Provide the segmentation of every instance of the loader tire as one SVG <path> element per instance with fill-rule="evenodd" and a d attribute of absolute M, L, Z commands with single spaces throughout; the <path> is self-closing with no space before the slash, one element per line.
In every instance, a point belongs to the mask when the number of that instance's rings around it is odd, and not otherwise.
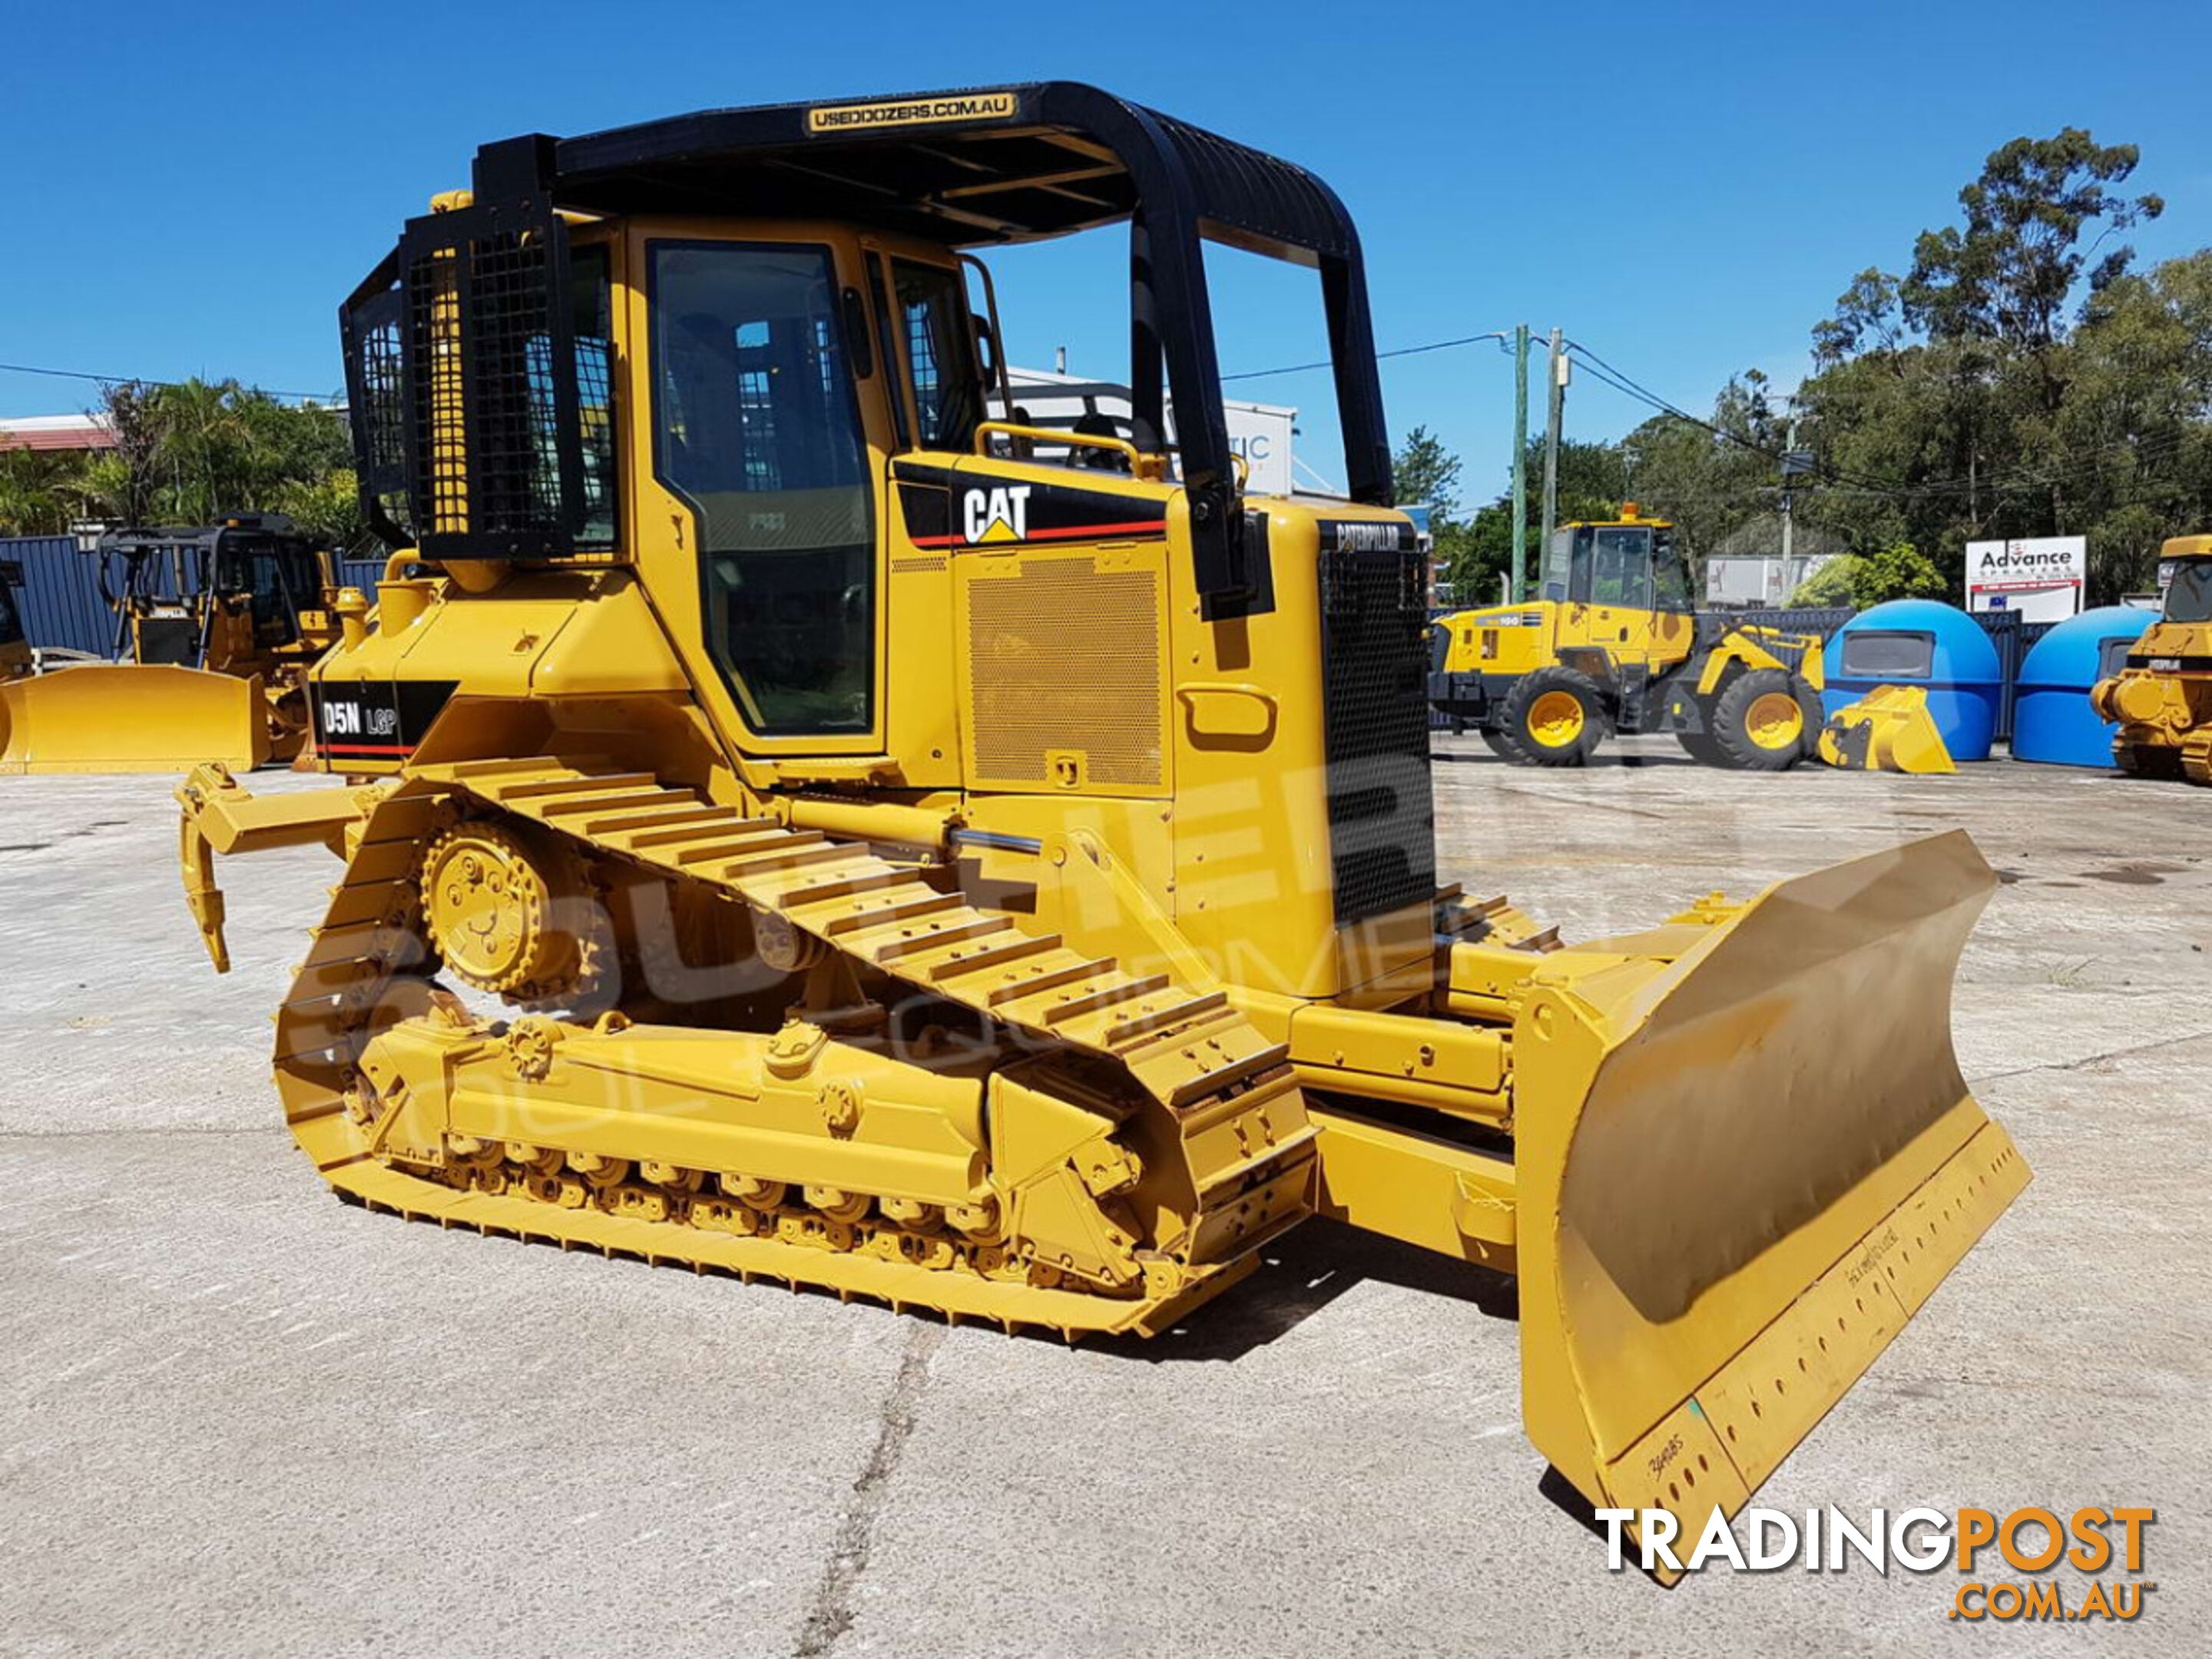
<path fill-rule="evenodd" d="M 1505 698 L 1501 735 L 1509 752 L 1533 764 L 1552 767 L 1583 766 L 1601 742 L 1607 725 L 1603 698 L 1595 681 L 1573 670 L 1555 665 L 1536 670 L 1517 680 Z"/>
<path fill-rule="evenodd" d="M 1514 745 L 1509 734 L 1501 729 L 1486 725 L 1477 728 L 1484 743 L 1494 755 L 1511 763 L 1526 763 L 1526 757 Z"/>
<path fill-rule="evenodd" d="M 1679 742 L 1689 757 L 1700 765 L 1717 768 L 1727 766 L 1729 763 L 1721 755 L 1712 737 L 1709 732 L 1681 730 L 1676 733 Z"/>
<path fill-rule="evenodd" d="M 1752 670 L 1738 675 L 1712 701 L 1710 739 L 1723 764 L 1735 769 L 1774 772 L 1793 768 L 1807 751 L 1808 732 L 1817 742 L 1818 726 L 1808 720 L 1796 678 L 1781 670 Z"/>

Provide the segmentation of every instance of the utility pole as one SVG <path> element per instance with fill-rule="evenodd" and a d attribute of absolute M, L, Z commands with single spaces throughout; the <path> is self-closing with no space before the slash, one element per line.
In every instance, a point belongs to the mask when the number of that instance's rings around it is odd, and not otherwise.
<path fill-rule="evenodd" d="M 1523 603 L 1527 593 L 1527 495 L 1526 456 L 1528 439 L 1528 366 L 1531 331 L 1525 323 L 1515 326 L 1516 389 L 1514 439 L 1511 472 L 1512 513 L 1511 570 L 1511 602 Z"/>
<path fill-rule="evenodd" d="M 1780 500 L 1782 515 L 1781 549 L 1784 580 L 1790 580 L 1794 544 L 1793 493 L 1786 480 Z M 1786 426 L 1785 456 L 1794 458 L 1796 448 L 1798 422 L 1794 411 Z"/>
<path fill-rule="evenodd" d="M 1548 370 L 1549 389 L 1542 506 L 1542 536 L 1539 544 L 1540 563 L 1544 550 L 1547 549 L 1557 525 L 1559 472 L 1565 398 L 1571 368 L 1564 349 L 1562 329 L 1554 326 L 1550 332 Z"/>

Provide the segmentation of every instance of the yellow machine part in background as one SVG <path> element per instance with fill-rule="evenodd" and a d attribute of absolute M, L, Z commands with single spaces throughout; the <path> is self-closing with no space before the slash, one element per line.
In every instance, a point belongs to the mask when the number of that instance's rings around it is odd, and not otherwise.
<path fill-rule="evenodd" d="M 118 617 L 123 661 L 55 667 L 0 688 L 0 773 L 183 773 L 210 761 L 242 770 L 298 756 L 307 739 L 305 669 L 335 636 L 333 571 L 327 554 L 312 547 L 281 516 L 238 514 L 213 527 L 111 530 L 86 552 L 100 559 L 101 588 Z M 106 586 L 110 566 L 118 561 L 125 573 L 119 592 Z"/>
<path fill-rule="evenodd" d="M 1516 761 L 1549 766 L 1583 764 L 1610 732 L 1673 732 L 1692 757 L 1707 765 L 1754 770 L 1786 770 L 1810 753 L 1819 728 L 1823 672 L 1819 639 L 1753 623 L 1723 624 L 1695 614 L 1690 566 L 1669 522 L 1644 516 L 1629 502 L 1618 520 L 1563 525 L 1546 546 L 1535 598 L 1524 603 L 1454 613 L 1435 623 L 1430 700 L 1459 727 L 1473 725 L 1496 753 Z"/>
<path fill-rule="evenodd" d="M 173 665 L 94 664 L 20 678 L 0 686 L 0 773 L 181 773 L 210 760 L 241 771 L 268 763 L 272 757 L 270 713 L 262 680 Z"/>
<path fill-rule="evenodd" d="M 2131 646 L 2121 672 L 2092 687 L 2091 702 L 2100 717 L 2118 726 L 2112 742 L 2115 764 L 2130 775 L 2212 785 L 2212 534 L 2169 539 L 2161 549 L 2160 562 L 2172 563 L 2160 618 Z"/>
<path fill-rule="evenodd" d="M 1928 709 L 1924 688 L 1884 684 L 1830 717 L 1819 738 L 1819 756 L 1826 764 L 1845 769 L 1891 771 L 1911 774 L 1951 774 L 1957 769 L 1939 729 Z"/>

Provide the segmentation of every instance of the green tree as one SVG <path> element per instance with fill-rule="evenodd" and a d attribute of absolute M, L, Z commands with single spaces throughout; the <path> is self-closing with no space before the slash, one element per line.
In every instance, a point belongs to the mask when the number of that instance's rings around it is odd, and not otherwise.
<path fill-rule="evenodd" d="M 1922 234 L 1911 271 L 1896 289 L 1905 322 L 1934 340 L 1978 337 L 2040 350 L 2059 341 L 2065 309 L 2085 278 L 2093 293 L 2126 272 L 2133 249 L 2118 244 L 2089 264 L 2106 237 L 2160 215 L 2164 202 L 2154 194 L 2130 198 L 2112 189 L 2131 177 L 2141 158 L 2136 145 L 2099 146 L 2085 129 L 2069 127 L 2048 139 L 2015 138 L 1989 155 L 1979 177 L 1959 193 L 1966 222 Z M 2090 226 L 2101 220 L 2104 228 L 2087 248 L 2081 243 Z"/>
<path fill-rule="evenodd" d="M 120 523 L 203 525 L 229 511 L 273 511 L 289 514 L 304 528 L 342 547 L 359 540 L 362 528 L 353 491 L 349 438 L 342 416 L 331 407 L 293 407 L 231 380 L 210 384 L 195 380 L 175 386 L 116 385 L 106 390 L 102 409 L 113 447 L 82 454 L 0 453 L 0 531 L 18 534 L 59 533 L 73 518 L 92 517 Z"/>
<path fill-rule="evenodd" d="M 1431 525 L 1455 519 L 1459 506 L 1458 486 L 1462 463 L 1425 426 L 1417 425 L 1407 433 L 1393 459 L 1394 495 L 1400 505 L 1431 507 Z"/>
<path fill-rule="evenodd" d="M 1799 390 L 1804 433 L 1820 465 L 1817 487 L 1799 495 L 1799 514 L 1868 555 L 1907 541 L 1925 552 L 1955 594 L 1967 540 L 2074 533 L 2090 536 L 2093 599 L 2145 582 L 2159 540 L 2201 523 L 2212 507 L 2203 445 L 2212 400 L 2205 351 L 2212 335 L 2212 266 L 2203 253 L 2136 275 L 2124 232 L 2163 211 L 2159 197 L 2124 192 L 2140 160 L 2133 145 L 2100 146 L 2085 130 L 2069 128 L 2049 138 L 2018 138 L 1991 153 L 1977 179 L 1960 192 L 1960 222 L 1923 233 L 1905 276 L 1863 270 L 1814 332 L 1816 372 Z"/>
<path fill-rule="evenodd" d="M 1951 589 L 1942 572 L 1909 543 L 1899 543 L 1876 552 L 1837 558 L 1822 566 L 1798 587 L 1788 602 L 1794 606 L 1829 606 L 1848 605 L 1864 609 L 1893 599 L 1916 597 L 1947 598 Z"/>

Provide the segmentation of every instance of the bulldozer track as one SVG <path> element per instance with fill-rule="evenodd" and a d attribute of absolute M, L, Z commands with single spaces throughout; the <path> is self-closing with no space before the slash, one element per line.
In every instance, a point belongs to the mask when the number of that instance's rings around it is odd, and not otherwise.
<path fill-rule="evenodd" d="M 1306 1121 L 1286 1050 L 1252 1029 L 1218 988 L 1192 987 L 1165 973 L 1133 971 L 933 887 L 920 868 L 881 859 L 867 848 L 746 814 L 642 773 L 530 757 L 417 768 L 402 790 L 368 801 L 345 874 L 276 1019 L 278 1078 L 295 1137 L 342 1196 L 415 1219 L 801 1286 L 1019 1329 L 1157 1332 L 1249 1271 L 1258 1245 L 1310 1212 L 1316 1130 Z M 370 1040 L 400 1019 L 435 1012 L 416 882 L 422 852 L 455 809 L 534 823 L 592 853 L 742 902 L 851 958 L 1024 1036 L 1045 1064 L 1110 1064 L 1170 1113 L 1187 1145 L 1204 1139 L 1214 1152 L 1194 1168 L 1200 1209 L 1184 1235 L 1199 1244 L 1185 1264 L 1151 1263 L 1143 1280 L 1120 1292 L 1073 1284 L 986 1238 L 917 1232 L 875 1218 L 844 1219 L 793 1202 L 749 1206 L 716 1193 L 714 1171 L 665 1171 L 653 1182 L 617 1176 L 597 1182 L 526 1162 L 527 1148 L 506 1148 L 422 1172 L 380 1159 L 356 1065 Z"/>

